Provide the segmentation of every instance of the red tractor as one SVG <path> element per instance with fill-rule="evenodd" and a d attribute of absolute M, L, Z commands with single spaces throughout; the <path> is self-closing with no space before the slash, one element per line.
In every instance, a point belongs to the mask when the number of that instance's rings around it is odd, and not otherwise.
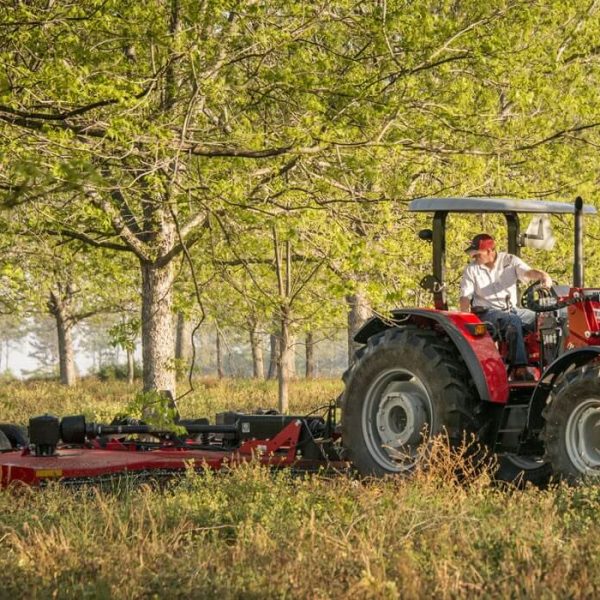
<path fill-rule="evenodd" d="M 471 436 L 499 455 L 498 479 L 522 479 L 543 483 L 551 474 L 572 481 L 600 475 L 600 288 L 585 288 L 583 282 L 582 222 L 584 213 L 594 214 L 596 210 L 577 199 L 574 205 L 550 202 L 487 198 L 428 198 L 412 201 L 408 210 L 433 213 L 433 228 L 421 231 L 419 237 L 432 243 L 434 272 L 420 283 L 433 294 L 435 309 L 405 308 L 394 310 L 387 319 L 379 317 L 369 320 L 354 338 L 364 345 L 356 352 L 355 361 L 344 377 L 346 385 L 342 400 L 342 442 L 352 463 L 363 474 L 381 475 L 411 471 L 431 435 L 444 433 L 454 445 Z M 549 214 L 574 214 L 575 230 L 573 286 L 554 285 L 548 292 L 536 282 L 521 293 L 521 304 L 537 313 L 535 331 L 525 338 L 531 372 L 537 374 L 532 382 L 511 382 L 507 374 L 507 347 L 502 332 L 481 321 L 475 314 L 448 310 L 445 279 L 446 221 L 449 213 L 501 213 L 506 219 L 508 253 L 519 255 L 521 246 L 546 244 Z M 530 212 L 537 220 L 525 234 L 521 233 L 519 215 Z"/>

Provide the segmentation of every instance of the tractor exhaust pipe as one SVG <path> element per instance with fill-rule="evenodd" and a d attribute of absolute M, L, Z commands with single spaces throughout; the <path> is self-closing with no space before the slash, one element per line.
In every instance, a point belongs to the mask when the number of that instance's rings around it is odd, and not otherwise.
<path fill-rule="evenodd" d="M 574 224 L 574 241 L 575 245 L 573 275 L 573 287 L 578 288 L 584 288 L 583 236 L 583 200 L 579 195 L 575 201 Z"/>

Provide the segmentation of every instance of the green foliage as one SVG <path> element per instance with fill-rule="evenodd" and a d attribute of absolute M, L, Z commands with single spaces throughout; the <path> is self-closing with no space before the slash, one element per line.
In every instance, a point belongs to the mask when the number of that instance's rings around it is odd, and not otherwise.
<path fill-rule="evenodd" d="M 171 431 L 177 434 L 185 434 L 185 428 L 176 424 L 178 412 L 176 407 L 169 395 L 157 390 L 149 390 L 151 391 L 138 392 L 135 397 L 128 405 L 123 414 L 128 417 L 142 419 L 145 423 L 158 429 Z"/>
<path fill-rule="evenodd" d="M 418 196 L 490 195 L 571 199 L 578 194 L 592 198 L 596 184 L 598 133 L 598 9 L 573 0 L 418 2 L 357 3 L 341 0 L 284 6 L 250 1 L 171 2 L 89 1 L 12 3 L 1 6 L 0 20 L 6 25 L 0 48 L 0 203 L 8 212 L 2 217 L 11 232 L 33 235 L 21 246 L 30 252 L 48 233 L 62 245 L 67 240 L 131 252 L 144 263 L 172 269 L 186 242 L 206 309 L 217 322 L 246 327 L 248 319 L 268 329 L 282 304 L 273 267 L 272 225 L 276 222 L 282 241 L 289 240 L 295 251 L 294 318 L 298 330 L 344 320 L 344 295 L 364 290 L 377 310 L 396 304 L 428 304 L 417 283 L 429 270 L 427 248 L 415 238 L 423 220 L 405 212 L 406 201 Z M 10 258 L 10 270 L 0 280 L 12 311 L 19 307 L 18 295 L 36 298 L 49 274 L 38 266 L 20 274 L 16 258 Z M 131 304 L 132 262 L 114 263 L 114 285 L 105 285 L 105 257 L 88 287 L 92 294 L 123 292 Z M 196 290 L 185 262 L 175 285 L 177 308 L 192 314 Z M 77 255 L 59 253 L 77 281 L 84 280 Z M 465 257 L 451 251 L 450 283 L 455 284 Z M 463 246 L 474 224 L 461 224 L 452 251 Z M 550 273 L 563 277 L 566 261 L 554 260 Z M 590 222 L 589 240 L 599 237 L 599 225 Z M 600 277 L 594 262 L 590 264 L 589 277 Z"/>
<path fill-rule="evenodd" d="M 132 352 L 135 350 L 135 342 L 139 334 L 140 328 L 140 323 L 139 319 L 130 319 L 116 324 L 109 329 L 108 333 L 113 347 L 119 347 Z"/>

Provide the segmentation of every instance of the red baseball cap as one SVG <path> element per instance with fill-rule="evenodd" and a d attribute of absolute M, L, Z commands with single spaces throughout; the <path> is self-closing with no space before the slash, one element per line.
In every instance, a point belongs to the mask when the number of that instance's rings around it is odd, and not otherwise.
<path fill-rule="evenodd" d="M 475 236 L 472 240 L 470 244 L 464 251 L 470 254 L 473 254 L 483 250 L 491 250 L 495 248 L 495 242 L 493 237 L 487 234 L 483 233 Z"/>

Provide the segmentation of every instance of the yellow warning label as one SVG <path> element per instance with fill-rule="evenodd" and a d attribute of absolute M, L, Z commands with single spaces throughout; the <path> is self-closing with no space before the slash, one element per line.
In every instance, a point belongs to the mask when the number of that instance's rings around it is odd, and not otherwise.
<path fill-rule="evenodd" d="M 34 471 L 37 478 L 59 478 L 63 476 L 63 473 L 62 469 L 42 469 Z"/>

